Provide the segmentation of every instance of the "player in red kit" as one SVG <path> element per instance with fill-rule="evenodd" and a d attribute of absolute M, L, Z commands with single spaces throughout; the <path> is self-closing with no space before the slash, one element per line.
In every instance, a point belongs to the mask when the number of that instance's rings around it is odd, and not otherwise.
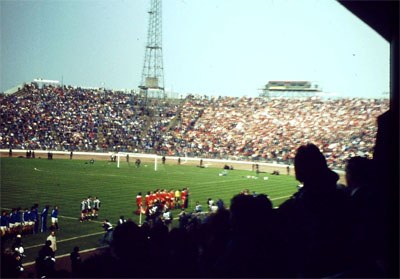
<path fill-rule="evenodd" d="M 172 188 L 169 193 L 169 198 L 168 196 L 169 203 L 169 207 L 172 209 L 176 208 L 175 207 L 174 203 L 175 199 L 175 196 L 174 191 Z"/>
<path fill-rule="evenodd" d="M 137 207 L 136 214 L 139 215 L 142 208 L 142 196 L 141 192 L 139 192 L 136 197 L 136 201 Z"/>
<path fill-rule="evenodd" d="M 159 190 L 156 190 L 156 192 L 151 192 L 150 197 L 151 205 L 155 204 L 157 200 L 157 191 Z"/>
<path fill-rule="evenodd" d="M 163 189 L 161 192 L 161 200 L 162 204 L 165 204 L 167 201 L 168 193 L 166 189 Z"/>
<path fill-rule="evenodd" d="M 182 201 L 181 205 L 181 209 L 184 209 L 185 207 L 185 203 L 187 196 L 186 198 L 187 193 L 186 188 L 182 188 L 184 189 L 181 191 L 181 201 Z"/>
<path fill-rule="evenodd" d="M 145 196 L 145 204 L 146 208 L 149 208 L 151 201 L 151 194 L 152 193 L 148 192 L 147 193 Z"/>

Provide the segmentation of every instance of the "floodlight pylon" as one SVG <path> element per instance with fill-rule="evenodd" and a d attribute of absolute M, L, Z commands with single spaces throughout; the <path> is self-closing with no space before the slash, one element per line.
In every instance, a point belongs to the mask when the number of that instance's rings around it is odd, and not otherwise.
<path fill-rule="evenodd" d="M 165 98 L 166 96 L 164 88 L 164 71 L 163 64 L 162 41 L 162 4 L 161 0 L 151 0 L 150 7 L 148 12 L 149 16 L 147 39 L 147 43 L 145 49 L 145 54 L 143 66 L 141 84 L 139 87 L 147 100 L 147 97 L 160 98 Z"/>

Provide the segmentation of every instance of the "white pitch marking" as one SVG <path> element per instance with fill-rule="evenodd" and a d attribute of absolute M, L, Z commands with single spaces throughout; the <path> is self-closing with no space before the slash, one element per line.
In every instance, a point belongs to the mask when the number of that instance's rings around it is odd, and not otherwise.
<path fill-rule="evenodd" d="M 197 185 L 204 185 L 211 184 L 226 183 L 237 181 L 242 181 L 242 179 L 237 179 L 233 180 L 223 180 L 213 181 L 209 182 L 197 183 Z"/>
<path fill-rule="evenodd" d="M 59 217 L 67 219 L 77 220 L 80 218 L 75 217 L 65 216 L 60 215 Z M 92 220 L 88 222 L 97 223 L 103 224 L 102 223 L 104 222 L 94 220 Z"/>
<path fill-rule="evenodd" d="M 108 246 L 101 246 L 103 247 L 92 248 L 79 251 L 80 254 L 93 251 L 106 248 Z M 65 254 L 56 256 L 54 257 L 57 259 L 62 258 L 70 255 L 70 253 Z M 35 261 L 30 262 L 24 263 L 24 266 L 29 266 L 35 264 Z"/>
<path fill-rule="evenodd" d="M 276 200 L 282 199 L 293 196 L 291 195 L 287 195 L 289 196 L 284 196 L 271 199 L 270 198 L 271 201 Z"/>
<path fill-rule="evenodd" d="M 79 236 L 65 239 L 59 240 L 56 242 L 59 243 L 64 242 L 77 239 L 91 236 L 95 235 L 104 234 L 104 232 L 97 232 L 95 233 L 84 235 Z M 41 244 L 33 245 L 34 246 L 25 247 L 25 250 L 37 247 L 43 246 L 44 245 L 42 242 Z"/>

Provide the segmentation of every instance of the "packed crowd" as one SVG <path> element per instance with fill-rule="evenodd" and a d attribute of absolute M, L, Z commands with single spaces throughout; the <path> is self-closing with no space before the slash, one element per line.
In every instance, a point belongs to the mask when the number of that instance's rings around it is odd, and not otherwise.
<path fill-rule="evenodd" d="M 233 156 L 237 158 L 247 158 L 288 163 L 293 162 L 296 146 L 310 142 L 316 143 L 327 157 L 328 163 L 331 167 L 343 169 L 345 160 L 358 155 L 371 157 L 376 133 L 376 117 L 388 110 L 388 100 L 342 99 L 324 101 L 317 99 L 298 100 L 288 99 L 236 98 L 225 97 L 211 101 L 205 100 L 199 103 L 191 102 L 184 106 L 181 122 L 176 127 L 172 136 L 169 136 L 168 144 L 175 147 L 178 151 L 185 151 L 196 156 L 215 157 Z"/>
<path fill-rule="evenodd" d="M 33 83 L 25 85 L 21 91 L 15 94 L 0 97 L 1 103 L 1 148 L 14 148 L 52 150 L 124 150 L 128 151 L 153 149 L 155 143 L 155 139 L 152 134 L 154 129 L 167 125 L 164 118 L 174 114 L 173 106 L 166 105 L 162 102 L 145 103 L 143 98 L 118 92 L 106 91 L 68 87 L 58 87 L 46 86 L 40 89 Z M 149 119 L 160 120 L 159 124 L 148 130 L 150 134 L 146 135 L 144 128 L 150 125 Z"/>
<path fill-rule="evenodd" d="M 35 84 L 27 84 L 17 95 L 0 95 L 0 148 L 6 148 L 54 150 L 80 150 L 142 152 L 157 153 L 161 155 L 190 156 L 213 158 L 229 158 L 243 160 L 270 161 L 285 163 L 292 163 L 296 146 L 313 141 L 325 154 L 330 167 L 343 169 L 345 160 L 358 155 L 371 157 L 377 128 L 375 118 L 389 109 L 389 101 L 385 99 L 346 99 L 324 100 L 316 98 L 309 98 L 305 100 L 221 97 L 208 99 L 189 96 L 180 103 L 160 100 L 146 100 L 137 95 L 129 95 L 118 92 L 68 87 L 58 87 L 46 86 L 40 90 Z"/>

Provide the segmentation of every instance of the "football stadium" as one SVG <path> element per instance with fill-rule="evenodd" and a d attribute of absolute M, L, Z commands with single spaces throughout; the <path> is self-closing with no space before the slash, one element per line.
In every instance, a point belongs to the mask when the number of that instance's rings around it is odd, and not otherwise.
<path fill-rule="evenodd" d="M 315 82 L 300 80 L 268 80 L 258 97 L 216 96 L 189 93 L 181 97 L 167 96 L 164 83 L 161 46 L 161 0 L 152 0 L 149 12 L 148 38 L 141 83 L 137 89 L 127 90 L 71 85 L 55 80 L 37 79 L 26 82 L 0 94 L 0 104 L 1 278 L 162 278 L 240 277 L 267 278 L 394 278 L 398 277 L 398 214 L 398 196 L 393 158 L 398 150 L 398 136 L 393 136 L 394 102 L 399 99 L 393 92 L 398 81 L 392 69 L 391 78 L 397 81 L 392 84 L 390 98 L 330 97 Z M 351 10 L 351 4 L 342 4 Z"/>
<path fill-rule="evenodd" d="M 198 230 L 216 215 L 219 207 L 228 209 L 233 196 L 240 195 L 254 197 L 265 195 L 276 209 L 299 189 L 300 182 L 295 179 L 293 166 L 297 148 L 309 142 L 316 143 L 325 157 L 328 166 L 342 176 L 338 183 L 345 184 L 343 171 L 348 158 L 359 156 L 371 159 L 377 130 L 375 119 L 389 108 L 388 100 L 342 99 L 325 101 L 318 98 L 242 98 L 224 97 L 213 99 L 191 97 L 181 100 L 148 99 L 146 105 L 142 96 L 118 92 L 47 85 L 40 88 L 34 82 L 26 85 L 17 93 L 2 97 L 2 125 L 1 206 L 11 216 L 17 214 L 23 219 L 3 234 L 4 246 L 11 246 L 16 234 L 22 234 L 27 264 L 34 263 L 48 232 L 55 229 L 58 241 L 57 257 L 68 257 L 76 245 L 83 251 L 95 251 L 108 245 L 104 240 L 104 221 L 108 219 L 114 228 L 120 219 L 129 220 L 140 226 L 144 224 L 154 229 L 159 221 L 168 228 Z M 45 210 L 46 205 L 50 206 L 46 215 L 49 221 L 37 220 L 38 231 L 30 217 L 33 210 Z M 51 213 L 56 205 L 59 212 L 57 229 L 52 226 Z M 95 199 L 100 200 L 100 205 L 94 216 L 91 210 Z M 163 207 L 152 215 L 152 205 L 160 201 Z M 156 196 L 153 202 L 148 202 L 147 197 Z M 138 195 L 142 197 L 141 206 L 137 202 Z M 42 231 L 43 222 L 47 222 L 47 227 Z M 166 209 L 172 214 L 164 216 Z M 81 215 L 86 206 L 87 214 Z"/>

